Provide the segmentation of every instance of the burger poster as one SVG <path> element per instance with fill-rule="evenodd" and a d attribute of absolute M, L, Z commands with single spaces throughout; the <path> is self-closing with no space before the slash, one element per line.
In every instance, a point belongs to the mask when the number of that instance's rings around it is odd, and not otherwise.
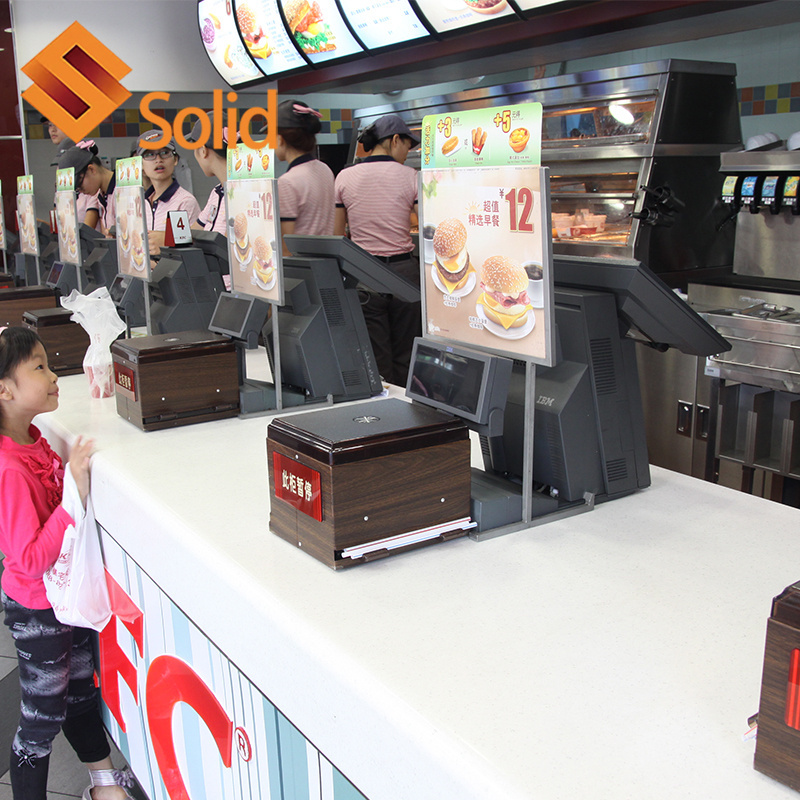
<path fill-rule="evenodd" d="M 422 131 L 423 168 L 421 173 L 422 285 L 425 336 L 454 341 L 511 357 L 548 365 L 552 363 L 554 326 L 547 171 L 538 166 L 540 149 L 541 105 L 530 104 L 510 109 L 490 109 L 451 115 L 424 117 Z M 464 137 L 480 163 L 467 161 L 465 166 L 449 165 L 457 150 L 464 149 Z M 459 141 L 459 148 L 445 147 L 455 136 Z M 514 158 L 524 155 L 532 163 L 519 163 Z M 521 128 L 525 134 L 510 135 Z"/>
<path fill-rule="evenodd" d="M 141 156 L 124 159 L 119 159 L 116 163 L 116 185 L 115 194 L 116 216 L 115 223 L 119 273 L 150 281 L 151 266 L 146 222 L 143 211 L 144 207 L 143 172 Z"/>
<path fill-rule="evenodd" d="M 417 0 L 418 5 L 426 18 L 436 31 L 441 33 L 456 30 L 511 15 L 516 17 L 515 13 L 506 0 Z"/>
<path fill-rule="evenodd" d="M 228 148 L 226 197 L 227 207 L 229 260 L 232 291 L 282 305 L 283 299 L 280 228 L 274 176 L 274 152 L 268 149 L 254 150 L 242 145 Z"/>
<path fill-rule="evenodd" d="M 278 6 L 278 0 L 237 0 L 234 4 L 236 19 L 242 39 L 249 53 L 261 71 L 268 75 L 283 73 L 306 66 L 306 61 L 295 46 L 282 21 Z"/>
<path fill-rule="evenodd" d="M 56 208 L 59 254 L 59 260 L 64 263 L 73 264 L 79 266 L 81 261 L 77 229 L 77 215 L 76 198 L 74 188 L 74 168 L 56 170 Z"/>
<path fill-rule="evenodd" d="M 22 253 L 39 257 L 39 247 L 33 189 L 33 175 L 26 175 L 17 177 L 17 212 L 20 237 L 20 249 Z"/>

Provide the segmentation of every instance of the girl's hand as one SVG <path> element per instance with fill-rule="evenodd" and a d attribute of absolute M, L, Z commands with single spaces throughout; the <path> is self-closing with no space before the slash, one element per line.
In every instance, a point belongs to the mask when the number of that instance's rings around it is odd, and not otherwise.
<path fill-rule="evenodd" d="M 70 450 L 69 461 L 69 467 L 79 492 L 82 503 L 85 507 L 89 489 L 90 460 L 94 447 L 94 439 L 83 440 L 79 435 Z"/>

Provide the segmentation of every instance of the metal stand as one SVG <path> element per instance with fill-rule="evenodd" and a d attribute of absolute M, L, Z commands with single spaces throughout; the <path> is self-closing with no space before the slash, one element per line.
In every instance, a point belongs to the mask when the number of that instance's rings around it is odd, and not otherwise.
<path fill-rule="evenodd" d="M 535 391 L 536 384 L 535 373 L 535 364 L 528 362 L 526 369 L 524 430 L 522 501 L 522 520 L 481 531 L 469 532 L 469 537 L 476 541 L 482 541 L 543 524 L 549 522 L 583 513 L 593 510 L 595 503 L 595 494 L 585 492 L 583 500 L 534 517 L 533 512 L 534 500 L 533 477 Z"/>

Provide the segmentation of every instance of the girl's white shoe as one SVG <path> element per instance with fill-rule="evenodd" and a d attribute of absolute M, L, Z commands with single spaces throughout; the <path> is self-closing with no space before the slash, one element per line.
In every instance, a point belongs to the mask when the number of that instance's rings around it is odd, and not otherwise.
<path fill-rule="evenodd" d="M 119 786 L 126 790 L 126 796 L 130 798 L 127 789 L 133 786 L 134 780 L 132 775 L 129 770 L 126 768 L 122 770 L 89 770 L 92 783 L 84 791 L 81 800 L 93 800 L 91 793 L 91 788 L 102 786 Z"/>

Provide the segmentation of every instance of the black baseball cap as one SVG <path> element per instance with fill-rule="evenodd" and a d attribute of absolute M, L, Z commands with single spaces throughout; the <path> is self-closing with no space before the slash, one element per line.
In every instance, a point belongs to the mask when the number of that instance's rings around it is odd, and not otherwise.
<path fill-rule="evenodd" d="M 203 132 L 200 118 L 197 119 L 190 133 L 186 136 L 186 140 L 190 142 L 197 142 L 201 140 Z M 228 127 L 223 127 L 223 147 L 229 145 L 228 131 Z M 210 124 L 210 129 L 213 133 L 214 125 L 214 116 L 213 111 L 207 113 Z M 238 130 L 234 142 L 239 141 Z M 207 146 L 211 147 L 211 136 L 208 141 Z"/>
<path fill-rule="evenodd" d="M 136 156 L 142 156 L 146 152 L 152 149 L 150 148 L 146 148 L 142 146 L 142 142 L 157 140 L 163 138 L 164 131 L 160 129 L 153 129 L 139 136 L 137 141 L 138 143 L 138 147 L 136 151 Z M 166 145 L 162 145 L 162 147 L 166 147 L 172 150 L 176 156 L 178 156 L 177 143 L 173 137 Z"/>
<path fill-rule="evenodd" d="M 377 119 L 371 126 L 374 130 L 377 137 L 378 141 L 396 134 L 402 135 L 411 139 L 415 145 L 420 143 L 419 137 L 412 133 L 405 121 L 398 115 L 394 114 L 390 114 Z"/>

